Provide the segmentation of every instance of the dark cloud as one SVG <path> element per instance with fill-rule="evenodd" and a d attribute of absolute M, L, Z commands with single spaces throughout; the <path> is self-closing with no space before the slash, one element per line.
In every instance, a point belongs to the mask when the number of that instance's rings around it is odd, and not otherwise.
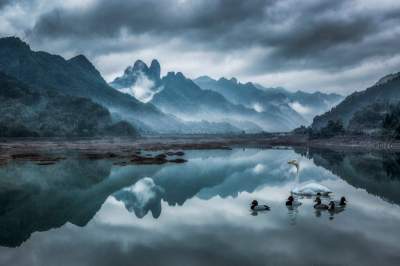
<path fill-rule="evenodd" d="M 93 45 L 97 38 L 104 40 L 119 38 L 122 33 L 132 36 L 148 35 L 157 42 L 173 38 L 179 39 L 191 47 L 195 46 L 210 50 L 221 51 L 229 51 L 257 47 L 264 50 L 264 56 L 260 57 L 248 71 L 257 72 L 278 70 L 309 69 L 336 70 L 356 65 L 372 57 L 383 56 L 392 56 L 398 53 L 398 35 L 386 36 L 378 36 L 382 31 L 389 29 L 399 23 L 399 10 L 376 11 L 357 9 L 352 1 L 309 1 L 300 5 L 295 1 L 245 1 L 237 0 L 229 1 L 225 0 L 211 1 L 207 0 L 191 2 L 169 0 L 165 1 L 152 0 L 148 1 L 111 1 L 101 0 L 86 8 L 80 9 L 56 8 L 40 16 L 30 34 L 37 38 L 58 39 L 79 39 L 82 45 Z"/>
<path fill-rule="evenodd" d="M 223 34 L 231 27 L 249 20 L 261 19 L 267 1 L 257 0 L 248 3 L 239 0 L 225 1 L 214 1 L 206 0 L 186 3 L 173 0 L 159 1 L 153 0 L 125 1 L 121 0 L 113 1 L 100 0 L 89 8 L 80 10 L 58 8 L 44 14 L 40 17 L 35 26 L 34 33 L 49 37 L 63 37 L 67 36 L 85 38 L 100 36 L 114 37 L 119 35 L 120 31 L 124 29 L 133 34 L 153 33 L 158 34 L 187 34 L 187 31 L 192 32 L 206 33 L 204 37 L 218 33 Z"/>
<path fill-rule="evenodd" d="M 92 60 L 107 79 L 111 79 L 139 57 L 144 60 L 159 59 L 165 71 L 181 71 L 190 77 L 206 74 L 217 78 L 221 76 L 235 76 L 244 81 L 256 81 L 268 86 L 285 86 L 291 89 L 327 88 L 331 90 L 338 89 L 343 91 L 364 88 L 386 74 L 400 70 L 400 54 L 398 47 L 400 36 L 400 3 L 395 0 L 382 0 L 378 2 L 371 0 L 337 0 L 333 1 L 317 0 L 300 1 L 294 0 L 254 0 L 250 1 L 234 0 L 137 0 L 133 1 L 115 0 L 68 1 L 54 0 L 0 0 L 0 36 L 17 35 L 28 41 L 34 50 L 43 50 L 69 57 L 82 53 Z M 297 77 L 296 84 L 287 81 Z"/>
<path fill-rule="evenodd" d="M 13 3 L 17 2 L 18 1 L 10 0 L 0 0 L 0 10 L 5 7 Z"/>
<path fill-rule="evenodd" d="M 0 0 L 0 10 L 5 7 L 13 6 L 23 4 L 23 5 L 27 5 L 36 4 L 34 3 L 38 0 Z"/>

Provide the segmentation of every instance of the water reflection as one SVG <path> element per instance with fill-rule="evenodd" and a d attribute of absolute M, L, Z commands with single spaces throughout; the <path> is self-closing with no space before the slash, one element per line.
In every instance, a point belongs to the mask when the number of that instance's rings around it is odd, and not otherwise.
<path fill-rule="evenodd" d="M 296 221 L 297 217 L 299 214 L 299 210 L 298 210 L 300 206 L 286 206 L 288 211 L 288 215 L 290 222 L 291 225 L 296 225 Z"/>
<path fill-rule="evenodd" d="M 29 238 L 32 233 L 38 231 L 44 231 L 62 226 L 68 222 L 80 226 L 85 226 L 94 216 L 111 193 L 133 183 L 137 178 L 131 175 L 122 175 L 118 178 L 110 178 L 112 162 L 106 161 L 83 161 L 75 159 L 70 159 L 51 166 L 40 166 L 32 163 L 12 164 L 0 169 L 0 246 L 18 246 Z"/>
<path fill-rule="evenodd" d="M 0 265 L 124 265 L 128 264 L 151 265 L 269 265 L 397 265 L 400 258 L 400 228 L 400 207 L 392 203 L 398 204 L 399 180 L 398 154 L 383 155 L 371 153 L 342 153 L 326 151 L 272 150 L 241 149 L 222 151 L 191 151 L 187 153 L 188 163 L 180 165 L 115 166 L 109 161 L 84 161 L 71 158 L 52 166 L 39 166 L 27 163 L 10 165 L 0 168 L 0 245 L 20 248 L 12 249 L 0 248 Z M 293 208 L 284 205 L 290 190 L 309 181 L 321 183 L 334 191 L 334 199 L 346 194 L 349 204 L 344 211 L 316 211 L 313 207 L 313 198 L 301 198 L 302 205 Z M 254 198 L 271 206 L 271 211 L 252 215 L 248 205 Z M 295 168 L 286 162 L 300 156 L 300 169 L 297 180 Z"/>
<path fill-rule="evenodd" d="M 380 197 L 392 203 L 400 204 L 400 153 L 376 152 L 350 152 L 314 149 L 310 149 L 307 155 L 303 149 L 297 149 L 295 151 L 312 160 L 315 165 L 323 167 L 355 187 L 365 189 L 369 193 Z"/>
<path fill-rule="evenodd" d="M 164 189 L 154 183 L 153 179 L 146 177 L 136 182 L 133 186 L 124 189 L 113 194 L 113 195 L 118 201 L 122 201 L 129 212 L 133 211 L 138 218 L 142 218 L 150 211 L 151 211 L 153 218 L 158 218 L 161 213 L 161 198 L 164 193 Z"/>

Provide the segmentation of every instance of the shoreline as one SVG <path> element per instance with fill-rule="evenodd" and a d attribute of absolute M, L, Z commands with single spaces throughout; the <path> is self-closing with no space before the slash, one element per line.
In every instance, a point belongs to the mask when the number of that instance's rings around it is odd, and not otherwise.
<path fill-rule="evenodd" d="M 150 151 L 171 150 L 216 149 L 231 149 L 237 147 L 269 148 L 290 147 L 298 147 L 296 146 L 315 148 L 337 149 L 397 151 L 400 151 L 400 141 L 388 141 L 358 136 L 348 136 L 336 137 L 328 139 L 314 139 L 310 140 L 306 137 L 301 135 L 273 135 L 269 136 L 251 135 L 189 135 L 161 136 L 148 136 L 137 138 L 76 138 L 72 139 L 60 138 L 7 138 L 0 139 L 0 153 L 11 151 L 39 151 L 46 152 L 69 151 L 96 151 L 111 152 L 121 150 L 146 150 Z"/>
<path fill-rule="evenodd" d="M 54 164 L 72 154 L 76 155 L 80 158 L 93 160 L 104 159 L 111 159 L 123 165 L 130 164 L 152 164 L 174 162 L 174 160 L 160 160 L 160 156 L 173 152 L 188 150 L 230 150 L 234 148 L 283 149 L 293 148 L 316 149 L 324 149 L 348 152 L 367 152 L 371 151 L 382 152 L 400 152 L 400 142 L 385 142 L 381 140 L 345 136 L 328 139 L 319 139 L 309 140 L 306 136 L 292 135 L 260 135 L 228 136 L 222 135 L 216 136 L 202 135 L 186 136 L 153 136 L 137 138 L 97 138 L 64 139 L 54 138 L 28 139 L 0 139 L 0 166 L 15 161 L 30 161 L 40 165 L 47 165 Z"/>

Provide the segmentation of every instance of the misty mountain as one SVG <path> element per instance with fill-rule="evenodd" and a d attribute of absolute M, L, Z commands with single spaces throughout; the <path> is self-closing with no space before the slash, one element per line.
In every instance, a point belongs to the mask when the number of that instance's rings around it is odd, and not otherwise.
<path fill-rule="evenodd" d="M 320 114 L 328 110 L 342 99 L 342 96 L 335 94 L 327 94 L 319 92 L 312 93 L 308 93 L 300 91 L 294 92 L 290 92 L 282 88 L 266 88 L 258 84 L 254 84 L 250 82 L 244 84 L 239 82 L 234 78 L 230 79 L 222 78 L 215 80 L 205 75 L 194 80 L 201 88 L 216 91 L 235 104 L 241 104 L 247 107 L 252 108 L 258 111 L 274 112 L 291 120 L 293 124 L 310 124 L 315 115 Z"/>
<path fill-rule="evenodd" d="M 290 100 L 289 105 L 295 110 L 300 113 L 304 117 L 311 123 L 314 117 L 323 113 L 329 110 L 345 98 L 341 95 L 333 93 L 323 93 L 318 91 L 313 93 L 309 93 L 301 91 L 297 91 L 293 93 L 286 91 L 286 95 Z"/>
<path fill-rule="evenodd" d="M 148 82 L 148 84 L 142 84 L 152 88 L 156 88 L 161 86 L 161 78 L 160 80 L 161 68 L 159 62 L 153 59 L 149 68 L 142 60 L 137 60 L 132 67 L 131 65 L 125 69 L 124 74 L 120 77 L 115 78 L 110 84 L 113 87 L 119 90 L 125 90 L 126 93 L 128 93 L 127 89 L 129 89 L 135 85 L 141 84 L 141 82 Z M 136 90 L 132 89 L 134 91 Z"/>
<path fill-rule="evenodd" d="M 212 91 L 207 90 L 203 90 L 196 85 L 192 80 L 188 79 L 180 72 L 176 73 L 170 72 L 162 79 L 163 89 L 160 93 L 155 94 L 151 102 L 166 113 L 171 113 L 186 121 L 197 121 L 206 120 L 212 122 L 227 122 L 238 128 L 249 131 L 273 130 L 273 127 L 263 126 L 262 117 L 252 110 L 239 105 L 235 105 L 228 101 L 221 95 Z"/>
<path fill-rule="evenodd" d="M 97 69 L 82 55 L 66 60 L 60 56 L 40 51 L 36 52 L 31 50 L 28 44 L 15 37 L 0 38 L 0 70 L 8 75 L 12 76 L 25 83 L 34 89 L 46 88 L 69 95 L 78 96 L 88 98 L 108 108 L 113 116 L 115 120 L 126 120 L 132 123 L 144 131 L 171 132 L 179 131 L 182 124 L 179 120 L 171 116 L 168 116 L 159 111 L 154 105 L 141 102 L 135 98 L 120 92 L 110 87 L 102 77 Z"/>
<path fill-rule="evenodd" d="M 170 94 L 171 89 L 165 90 L 165 79 L 162 80 L 160 75 L 161 71 L 159 62 L 155 60 L 152 61 L 149 68 L 142 60 L 137 60 L 133 65 L 126 68 L 122 76 L 114 79 L 110 84 L 113 87 L 119 91 L 132 96 L 143 102 L 147 102 L 153 104 L 158 108 L 164 112 L 175 116 L 184 121 L 181 127 L 182 132 L 187 133 L 240 133 L 242 130 L 242 123 L 237 127 L 225 121 L 210 121 L 203 118 L 205 117 L 191 117 L 190 119 L 186 119 L 188 114 L 187 109 L 189 108 L 193 111 L 193 102 L 189 102 L 185 100 L 179 99 L 179 96 Z M 256 131 L 261 131 L 261 128 L 252 124 L 252 128 L 256 129 Z M 193 99 L 193 95 L 189 97 L 193 100 Z M 196 114 L 193 112 L 189 115 Z M 157 93 L 157 97 L 153 98 Z"/>
<path fill-rule="evenodd" d="M 297 112 L 290 107 L 286 101 L 286 97 L 282 93 L 276 92 L 272 92 L 267 93 L 257 88 L 251 82 L 243 84 L 237 81 L 237 79 L 233 78 L 229 80 L 224 78 L 219 79 L 218 81 L 205 76 L 204 76 L 194 80 L 201 88 L 211 90 L 219 93 L 232 102 L 236 104 L 240 104 L 261 113 L 262 112 L 279 116 L 291 127 L 295 127 L 302 124 L 307 124 L 307 121 Z"/>
<path fill-rule="evenodd" d="M 139 100 L 146 103 L 150 101 L 155 93 L 159 92 L 162 88 L 160 76 L 161 69 L 159 63 L 156 59 L 152 61 L 149 68 L 142 60 L 137 60 L 133 66 L 129 66 L 121 77 L 117 77 L 115 80 L 110 83 L 110 85 L 121 92 L 129 94 L 133 96 Z"/>
<path fill-rule="evenodd" d="M 376 103 L 380 103 L 385 105 L 390 104 L 397 104 L 400 100 L 400 75 L 394 74 L 383 78 L 374 85 L 363 91 L 355 92 L 348 96 L 339 104 L 331 110 L 319 116 L 316 116 L 313 121 L 312 128 L 317 130 L 327 125 L 328 121 L 330 120 L 334 121 L 341 120 L 344 126 L 348 127 L 350 121 L 356 112 L 361 111 L 370 113 L 375 108 L 366 108 L 369 106 Z M 381 113 L 381 108 L 376 109 L 376 111 Z"/>
<path fill-rule="evenodd" d="M 142 61 L 138 60 L 134 65 L 127 68 L 122 76 L 117 78 L 109 84 L 116 89 L 134 96 L 143 101 L 147 101 L 153 104 L 165 113 L 171 114 L 187 122 L 192 122 L 206 121 L 214 123 L 228 123 L 234 127 L 248 132 L 271 131 L 284 131 L 292 129 L 297 126 L 307 123 L 304 118 L 287 105 L 281 106 L 269 105 L 265 108 L 258 109 L 248 105 L 246 106 L 229 99 L 220 93 L 216 91 L 199 87 L 195 82 L 187 78 L 181 72 L 169 72 L 163 79 L 159 75 L 159 65 L 157 61 L 153 60 L 151 66 L 147 67 Z M 146 96 L 141 98 L 138 95 Z"/>
<path fill-rule="evenodd" d="M 109 135 L 116 136 L 136 136 L 137 132 L 131 125 L 126 122 L 113 123 L 109 111 L 104 107 L 85 98 L 66 95 L 61 94 L 53 90 L 42 90 L 33 89 L 11 77 L 0 72 L 0 137 L 88 137 Z"/>

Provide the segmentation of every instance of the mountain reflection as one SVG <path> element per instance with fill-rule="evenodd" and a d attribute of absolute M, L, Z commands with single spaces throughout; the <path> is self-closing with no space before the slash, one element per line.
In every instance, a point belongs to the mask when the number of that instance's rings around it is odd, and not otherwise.
<path fill-rule="evenodd" d="M 136 182 L 133 186 L 132 186 L 117 192 L 113 195 L 117 200 L 123 202 L 127 210 L 131 212 L 133 211 L 138 218 L 143 218 L 150 210 L 154 218 L 158 218 L 161 213 L 161 198 L 165 190 L 159 186 L 155 185 L 153 179 L 146 177 Z"/>
<path fill-rule="evenodd" d="M 60 162 L 54 165 L 44 167 L 29 163 L 8 165 L 0 169 L 0 246 L 18 246 L 30 237 L 33 232 L 44 231 L 62 226 L 68 222 L 80 226 L 85 226 L 93 217 L 110 194 L 134 182 L 133 177 L 125 177 L 112 179 L 108 178 L 111 172 L 112 163 L 107 161 L 92 161 L 71 159 Z"/>
<path fill-rule="evenodd" d="M 196 198 L 207 201 L 216 197 L 224 199 L 228 197 L 236 198 L 242 193 L 252 193 L 266 187 L 288 187 L 295 182 L 335 180 L 339 177 L 355 187 L 363 188 L 368 192 L 396 204 L 400 204 L 400 155 L 383 153 L 356 153 L 315 150 L 279 150 L 236 149 L 217 151 L 191 151 L 187 153 L 188 162 L 180 165 L 175 164 L 114 167 L 111 160 L 86 160 L 71 158 L 49 166 L 40 166 L 30 163 L 9 164 L 0 168 L 0 245 L 14 247 L 20 245 L 30 237 L 33 232 L 44 231 L 60 227 L 67 223 L 83 227 L 91 220 L 110 196 L 114 198 L 138 218 L 144 218 L 150 211 L 153 218 L 160 218 L 164 201 L 170 206 L 182 205 L 189 199 Z M 291 224 L 295 225 L 302 209 L 307 207 L 302 205 L 301 209 L 286 209 Z M 299 157 L 303 155 L 298 178 L 294 168 L 287 164 L 288 160 Z M 314 213 L 319 217 L 329 216 L 332 218 L 340 213 Z"/>
<path fill-rule="evenodd" d="M 400 153 L 380 152 L 335 151 L 331 150 L 309 149 L 307 154 L 304 149 L 295 149 L 296 152 L 312 160 L 315 165 L 323 167 L 355 187 L 364 189 L 369 193 L 377 196 L 391 203 L 400 204 Z"/>

